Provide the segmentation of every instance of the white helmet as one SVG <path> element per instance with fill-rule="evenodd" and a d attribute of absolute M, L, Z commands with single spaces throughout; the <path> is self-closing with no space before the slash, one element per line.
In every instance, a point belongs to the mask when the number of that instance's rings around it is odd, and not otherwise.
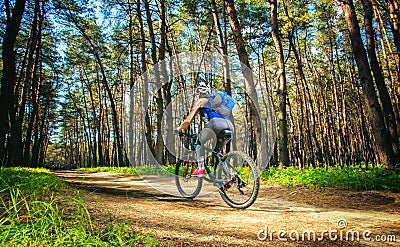
<path fill-rule="evenodd" d="M 196 92 L 199 93 L 206 94 L 210 94 L 211 92 L 211 87 L 204 82 L 200 82 L 198 87 L 196 88 Z"/>

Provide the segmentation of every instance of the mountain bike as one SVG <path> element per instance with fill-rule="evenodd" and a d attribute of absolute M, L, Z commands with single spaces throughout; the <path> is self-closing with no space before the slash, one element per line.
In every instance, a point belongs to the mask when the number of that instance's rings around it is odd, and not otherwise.
<path fill-rule="evenodd" d="M 199 195 L 204 181 L 211 183 L 217 188 L 223 200 L 231 207 L 243 209 L 250 207 L 255 201 L 259 192 L 260 182 L 260 178 L 258 170 L 254 161 L 245 153 L 238 151 L 232 151 L 225 155 L 222 154 L 222 149 L 231 139 L 232 134 L 230 130 L 222 130 L 217 136 L 217 141 L 214 149 L 206 148 L 206 151 L 211 152 L 210 162 L 205 162 L 206 177 L 196 177 L 191 175 L 198 165 L 195 156 L 196 145 L 200 145 L 197 140 L 197 134 L 190 134 L 179 131 L 179 136 L 184 137 L 184 145 L 186 149 L 184 153 L 184 159 L 179 161 L 176 165 L 175 170 L 175 180 L 178 191 L 184 198 L 194 198 Z"/>

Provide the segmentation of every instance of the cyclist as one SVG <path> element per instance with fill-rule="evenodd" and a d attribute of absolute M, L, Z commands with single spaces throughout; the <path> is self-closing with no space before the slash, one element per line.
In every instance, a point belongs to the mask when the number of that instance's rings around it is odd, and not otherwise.
<path fill-rule="evenodd" d="M 220 131 L 225 130 L 230 130 L 233 136 L 234 127 L 227 114 L 222 114 L 217 112 L 215 106 L 221 105 L 223 100 L 220 95 L 211 95 L 212 91 L 211 87 L 204 82 L 200 82 L 198 87 L 197 87 L 195 92 L 199 94 L 199 98 L 194 104 L 190 112 L 187 117 L 184 121 L 180 126 L 176 128 L 177 131 L 181 131 L 188 127 L 198 113 L 207 122 L 208 122 L 204 128 L 200 133 L 198 137 L 198 141 L 199 145 L 196 146 L 196 151 L 198 164 L 198 168 L 191 174 L 192 176 L 203 177 L 205 176 L 204 159 L 205 161 L 205 149 L 204 145 L 207 141 L 211 140 L 214 146 L 216 142 L 216 137 Z"/>

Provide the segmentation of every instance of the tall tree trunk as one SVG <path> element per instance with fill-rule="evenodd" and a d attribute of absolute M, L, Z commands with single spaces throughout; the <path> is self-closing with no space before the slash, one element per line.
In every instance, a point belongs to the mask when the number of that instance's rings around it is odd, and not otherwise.
<path fill-rule="evenodd" d="M 400 37 L 399 16 L 399 9 L 398 0 L 388 0 L 387 3 L 388 3 L 390 18 L 390 25 L 392 30 L 394 41 L 394 43 L 397 49 L 397 54 L 399 58 L 397 65 L 400 66 Z M 398 67 L 397 69 L 399 73 L 400 72 L 400 68 Z M 400 88 L 399 90 L 399 95 L 400 93 Z M 400 83 L 399 81 L 399 85 L 400 87 Z"/>
<path fill-rule="evenodd" d="M 156 132 L 157 134 L 155 148 L 155 157 L 160 165 L 164 162 L 164 151 L 163 153 L 164 148 L 162 136 L 162 127 L 163 107 L 162 86 L 161 88 L 160 75 L 159 66 L 155 66 L 155 75 L 156 85 L 160 88 L 157 93 L 156 99 L 157 109 L 156 116 L 157 120 L 156 127 Z M 151 44 L 151 56 L 154 65 L 158 62 L 157 55 L 157 49 L 155 36 L 152 17 L 148 0 L 144 0 L 146 16 L 148 25 Z"/>
<path fill-rule="evenodd" d="M 246 92 L 249 96 L 249 103 L 250 117 L 252 121 L 256 143 L 254 143 L 254 151 L 256 151 L 259 144 L 261 144 L 261 135 L 262 133 L 260 116 L 258 112 L 259 106 L 258 99 L 254 83 L 253 75 L 251 69 L 249 61 L 248 53 L 247 53 L 238 18 L 235 6 L 233 0 L 225 0 L 226 7 L 228 14 L 229 21 L 233 35 L 234 41 L 238 55 L 240 61 L 242 65 L 242 71 L 244 78 Z M 263 161 L 262 160 L 264 155 L 261 153 L 261 166 Z"/>
<path fill-rule="evenodd" d="M 43 116 L 36 123 L 34 130 L 34 140 L 32 149 L 32 153 L 31 166 L 33 167 L 37 167 L 40 163 L 40 159 L 41 155 L 40 154 L 44 143 L 45 127 L 46 120 L 47 118 L 50 105 L 50 97 L 46 97 L 44 104 L 45 104 L 43 108 Z M 48 90 L 49 92 L 53 89 L 49 88 Z M 73 142 L 71 142 L 71 149 L 73 145 Z M 71 157 L 73 157 L 73 152 L 71 152 Z M 74 163 L 73 161 L 72 164 Z"/>
<path fill-rule="evenodd" d="M 283 50 L 279 32 L 278 21 L 277 4 L 277 0 L 270 1 L 271 7 L 271 17 L 272 35 L 274 42 L 277 55 L 276 59 L 278 64 L 279 72 L 278 71 L 279 79 L 278 95 L 279 107 L 278 126 L 279 130 L 278 132 L 279 158 L 279 162 L 280 166 L 289 166 L 288 138 L 287 121 L 287 88 L 286 75 Z"/>
<path fill-rule="evenodd" d="M 392 138 L 393 148 L 397 158 L 399 154 L 399 141 L 398 137 L 396 121 L 392 104 L 391 99 L 385 84 L 384 78 L 375 50 L 376 50 L 375 43 L 375 32 L 373 26 L 373 12 L 372 5 L 370 0 L 361 0 L 364 10 L 364 23 L 366 32 L 367 42 L 367 50 L 370 61 L 371 67 L 379 94 L 382 105 L 384 117 L 386 121 L 386 125 Z"/>
<path fill-rule="evenodd" d="M 98 131 L 98 148 L 99 164 L 102 166 L 106 166 L 104 165 L 109 164 L 108 160 L 106 159 L 108 151 L 108 143 L 107 143 L 105 138 L 106 132 L 104 121 L 104 103 L 102 93 L 102 91 L 100 87 L 100 83 L 97 84 L 97 89 L 99 97 L 99 106 L 98 125 L 97 123 Z M 98 79 L 97 77 L 97 81 L 100 81 L 99 77 Z"/>
<path fill-rule="evenodd" d="M 391 91 L 392 99 L 394 102 L 394 111 L 397 124 L 397 130 L 398 136 L 400 133 L 400 116 L 399 112 L 400 106 L 400 75 L 399 77 L 400 70 L 398 66 L 400 65 L 400 52 L 398 52 L 396 52 L 399 57 L 399 61 L 396 61 L 395 52 L 393 52 L 392 45 L 388 36 L 383 19 L 376 0 L 373 0 L 372 3 L 375 15 L 378 18 L 377 25 L 378 32 L 383 54 L 386 70 L 388 74 L 387 78 L 388 80 L 388 86 Z M 398 5 L 397 0 L 394 0 L 395 5 L 397 10 L 393 13 L 396 18 L 393 17 L 393 23 L 397 23 L 397 24 L 391 24 L 393 36 L 395 36 L 400 30 L 398 29 L 398 20 L 399 16 L 398 11 Z M 397 51 L 399 51 L 400 47 L 400 41 L 395 39 L 396 46 Z M 386 40 L 386 45 L 384 44 Z"/>
<path fill-rule="evenodd" d="M 397 130 L 398 136 L 400 133 L 400 111 L 399 113 L 400 105 L 399 106 L 400 99 L 400 85 L 398 85 L 399 81 L 399 71 L 396 69 L 392 70 L 391 67 L 397 67 L 398 62 L 396 62 L 393 53 L 390 48 L 385 45 L 385 40 L 387 40 L 386 30 L 385 29 L 381 14 L 378 8 L 376 1 L 373 1 L 372 4 L 374 11 L 375 16 L 378 18 L 377 25 L 377 29 L 379 37 L 380 45 L 384 62 L 385 67 L 387 82 L 390 93 L 393 103 L 394 112 L 397 125 Z M 391 55 L 392 59 L 389 58 L 388 53 L 392 54 Z"/>
<path fill-rule="evenodd" d="M 28 63 L 25 80 L 32 80 L 31 87 L 31 93 L 32 111 L 29 120 L 28 126 L 26 132 L 26 136 L 24 146 L 23 159 L 23 163 L 27 165 L 30 163 L 30 152 L 32 136 L 33 126 L 38 114 L 38 100 L 37 96 L 39 84 L 38 83 L 38 78 L 37 74 L 38 70 L 41 53 L 41 38 L 43 20 L 44 12 L 44 2 L 40 11 L 40 4 L 38 0 L 35 0 L 35 13 L 34 20 L 32 26 L 32 40 L 28 62 L 30 60 L 32 61 Z M 19 120 L 22 128 L 22 124 L 23 118 L 20 110 Z M 36 56 L 35 60 L 33 57 L 35 52 Z"/>
<path fill-rule="evenodd" d="M 364 99 L 367 107 L 368 116 L 375 139 L 375 147 L 382 163 L 386 165 L 391 169 L 395 167 L 396 161 L 395 159 L 390 135 L 387 130 L 385 125 L 383 116 L 379 102 L 376 94 L 372 76 L 368 61 L 367 55 L 364 47 L 356 14 L 354 5 L 352 0 L 344 1 L 340 0 L 340 5 L 344 12 L 346 21 L 348 28 L 353 53 L 357 64 L 359 77 L 364 95 Z"/>
<path fill-rule="evenodd" d="M 167 143 L 164 145 L 170 147 L 165 149 L 166 155 L 166 160 L 170 164 L 176 164 L 175 156 L 172 154 L 176 152 L 170 152 L 170 150 L 173 150 L 175 146 L 175 140 L 173 130 L 174 128 L 172 112 L 172 104 L 171 106 L 172 98 L 171 91 L 172 85 L 172 81 L 167 72 L 166 66 L 168 66 L 171 64 L 161 63 L 161 71 L 163 83 L 165 83 L 163 87 L 165 103 L 164 104 L 166 119 Z M 160 37 L 161 41 L 160 43 L 159 60 L 162 61 L 165 59 L 167 47 L 170 51 L 167 36 L 167 23 L 166 0 L 160 0 L 160 18 L 161 24 Z"/>
<path fill-rule="evenodd" d="M 14 89 L 16 81 L 16 55 L 14 49 L 17 35 L 19 31 L 23 13 L 25 9 L 25 4 L 26 0 L 16 0 L 11 14 L 10 9 L 10 4 L 8 0 L 4 2 L 6 13 L 6 29 L 3 38 L 2 51 L 3 69 L 1 81 L 0 102 L 1 107 L 0 110 L 0 163 L 4 162 L 6 136 L 9 129 L 9 120 L 15 118 L 15 113 L 14 102 L 16 101 L 14 93 Z"/>
<path fill-rule="evenodd" d="M 92 87 L 90 84 L 90 82 L 86 76 L 86 72 L 85 74 L 87 84 L 89 95 L 91 106 L 92 111 L 93 131 L 93 148 L 92 152 L 93 158 L 92 157 L 94 166 L 98 166 L 99 165 L 97 157 L 97 148 L 99 144 L 100 140 L 98 137 L 97 133 L 99 129 L 99 120 L 96 113 L 96 106 L 94 102 L 93 96 Z"/>
<path fill-rule="evenodd" d="M 154 146 L 152 140 L 152 132 L 149 113 L 149 109 L 147 109 L 148 99 L 148 89 L 147 78 L 145 78 L 142 87 L 142 94 L 143 96 L 142 107 L 144 114 L 144 126 L 145 130 L 143 136 L 151 153 L 154 154 L 155 152 Z M 140 28 L 141 46 L 140 45 L 141 63 L 141 70 L 145 77 L 146 75 L 145 73 L 147 69 L 146 54 L 146 39 L 144 26 L 142 18 L 142 14 L 140 6 L 140 0 L 137 0 L 137 4 L 136 8 L 137 16 Z M 143 157 L 146 159 L 149 157 L 145 156 Z"/>
<path fill-rule="evenodd" d="M 97 48 L 90 37 L 86 33 L 85 31 L 74 17 L 71 17 L 71 21 L 73 22 L 85 39 L 89 44 L 92 49 L 92 52 L 95 58 L 95 60 L 100 69 L 100 71 L 102 78 L 102 83 L 105 87 L 107 95 L 109 99 L 112 113 L 112 118 L 114 134 L 114 141 L 116 146 L 117 156 L 117 162 L 116 166 L 124 165 L 124 156 L 125 158 L 124 152 L 123 145 L 121 141 L 122 137 L 118 123 L 118 116 L 114 99 L 113 95 L 106 76 L 105 69 L 101 60 L 99 52 Z"/>
<path fill-rule="evenodd" d="M 215 28 L 220 48 L 220 52 L 224 55 L 223 64 L 224 78 L 224 88 L 226 92 L 230 95 L 231 95 L 231 87 L 230 74 L 230 70 L 228 61 L 227 57 L 228 53 L 227 49 L 227 45 L 224 41 L 224 37 L 223 36 L 217 9 L 216 1 L 214 0 L 210 0 L 210 1 L 213 17 Z"/>
<path fill-rule="evenodd" d="M 129 86 L 130 90 L 132 90 L 134 85 L 134 79 L 135 75 L 134 66 L 134 52 L 135 48 L 133 31 L 134 27 L 133 8 L 131 1 L 128 1 L 128 14 L 129 18 L 128 22 L 129 46 Z M 134 125 L 134 114 L 136 106 L 134 104 L 134 98 L 131 94 L 128 100 L 129 100 L 130 104 L 129 105 L 129 123 L 127 137 L 129 138 L 125 141 L 128 141 L 128 160 L 132 166 L 136 167 L 136 163 L 134 157 L 134 136 L 133 138 L 134 132 L 133 133 Z"/>
<path fill-rule="evenodd" d="M 314 150 L 317 157 L 317 161 L 320 163 L 323 163 L 322 151 L 318 140 L 317 141 L 316 133 L 315 124 L 309 124 L 311 119 L 315 122 L 315 115 L 314 106 L 309 90 L 306 80 L 305 74 L 303 68 L 303 64 L 298 51 L 292 39 L 290 39 L 292 49 L 296 59 L 297 64 L 297 68 L 300 75 L 300 79 L 302 87 L 302 94 L 304 102 L 306 116 L 307 132 L 309 140 L 310 145 L 309 149 L 310 148 L 313 152 Z M 313 116 L 311 118 L 308 108 L 308 100 L 312 112 Z M 315 150 L 313 147 L 315 144 Z M 311 162 L 314 164 L 314 161 Z M 314 141 L 314 145 L 313 144 Z"/>
<path fill-rule="evenodd" d="M 84 131 L 87 139 L 86 138 L 87 146 L 87 155 L 85 155 L 85 159 L 89 160 L 88 161 L 88 165 L 89 167 L 93 167 L 93 165 L 96 165 L 95 161 L 92 156 L 94 149 L 95 151 L 94 147 L 93 143 L 94 143 L 92 135 L 91 126 L 91 122 L 89 112 L 90 110 L 88 106 L 87 99 L 86 101 L 87 97 L 85 90 L 83 86 L 82 90 L 85 113 L 85 116 L 83 120 L 82 118 L 82 122 L 84 127 Z M 87 84 L 82 73 L 81 71 L 81 80 L 83 84 Z"/>
<path fill-rule="evenodd" d="M 117 156 L 118 164 L 115 166 L 120 166 L 124 165 L 124 158 L 123 145 L 121 142 L 121 134 L 120 129 L 118 123 L 118 117 L 115 104 L 114 98 L 108 83 L 103 65 L 101 62 L 100 56 L 97 50 L 95 50 L 94 54 L 97 62 L 100 67 L 100 69 L 102 76 L 102 82 L 105 87 L 110 103 L 112 113 L 112 117 L 114 132 L 115 134 L 114 139 L 115 145 L 116 143 L 117 152 L 118 158 Z"/>

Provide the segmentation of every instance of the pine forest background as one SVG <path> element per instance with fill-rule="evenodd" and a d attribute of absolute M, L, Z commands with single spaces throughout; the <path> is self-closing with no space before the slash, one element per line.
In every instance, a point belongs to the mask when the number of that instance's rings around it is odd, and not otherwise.
<path fill-rule="evenodd" d="M 124 149 L 125 134 L 130 130 L 124 128 L 125 94 L 138 82 L 136 78 L 159 61 L 182 52 L 211 51 L 235 57 L 252 69 L 263 83 L 262 87 L 271 95 L 277 120 L 277 140 L 270 165 L 305 167 L 359 165 L 374 166 L 380 164 L 392 169 L 399 165 L 400 103 L 400 47 L 399 8 L 397 0 L 295 0 L 182 0 L 93 0 L 89 1 L 71 0 L 4 0 L 0 17 L 1 47 L 0 74 L 1 80 L 0 107 L 0 159 L 2 166 L 18 166 L 66 168 L 104 166 L 129 166 L 128 153 L 134 156 L 133 165 L 146 163 L 147 155 L 143 145 L 147 144 L 157 160 L 163 163 L 174 163 L 175 159 L 167 151 L 161 137 L 163 111 L 177 94 L 183 92 L 192 93 L 196 83 L 195 78 L 178 78 L 162 87 L 155 97 L 145 117 L 140 117 L 143 109 L 138 102 L 133 102 L 140 123 L 145 127 L 140 134 L 147 138 L 147 143 L 132 141 L 131 150 Z M 229 93 L 241 91 L 240 86 L 220 78 L 206 78 L 216 88 L 224 89 Z M 257 123 L 250 104 L 246 109 L 244 117 L 253 120 L 255 126 L 250 126 L 250 143 L 257 143 Z M 176 105 L 173 113 L 183 118 L 188 110 Z M 250 155 L 256 156 L 256 144 L 245 147 Z"/>

